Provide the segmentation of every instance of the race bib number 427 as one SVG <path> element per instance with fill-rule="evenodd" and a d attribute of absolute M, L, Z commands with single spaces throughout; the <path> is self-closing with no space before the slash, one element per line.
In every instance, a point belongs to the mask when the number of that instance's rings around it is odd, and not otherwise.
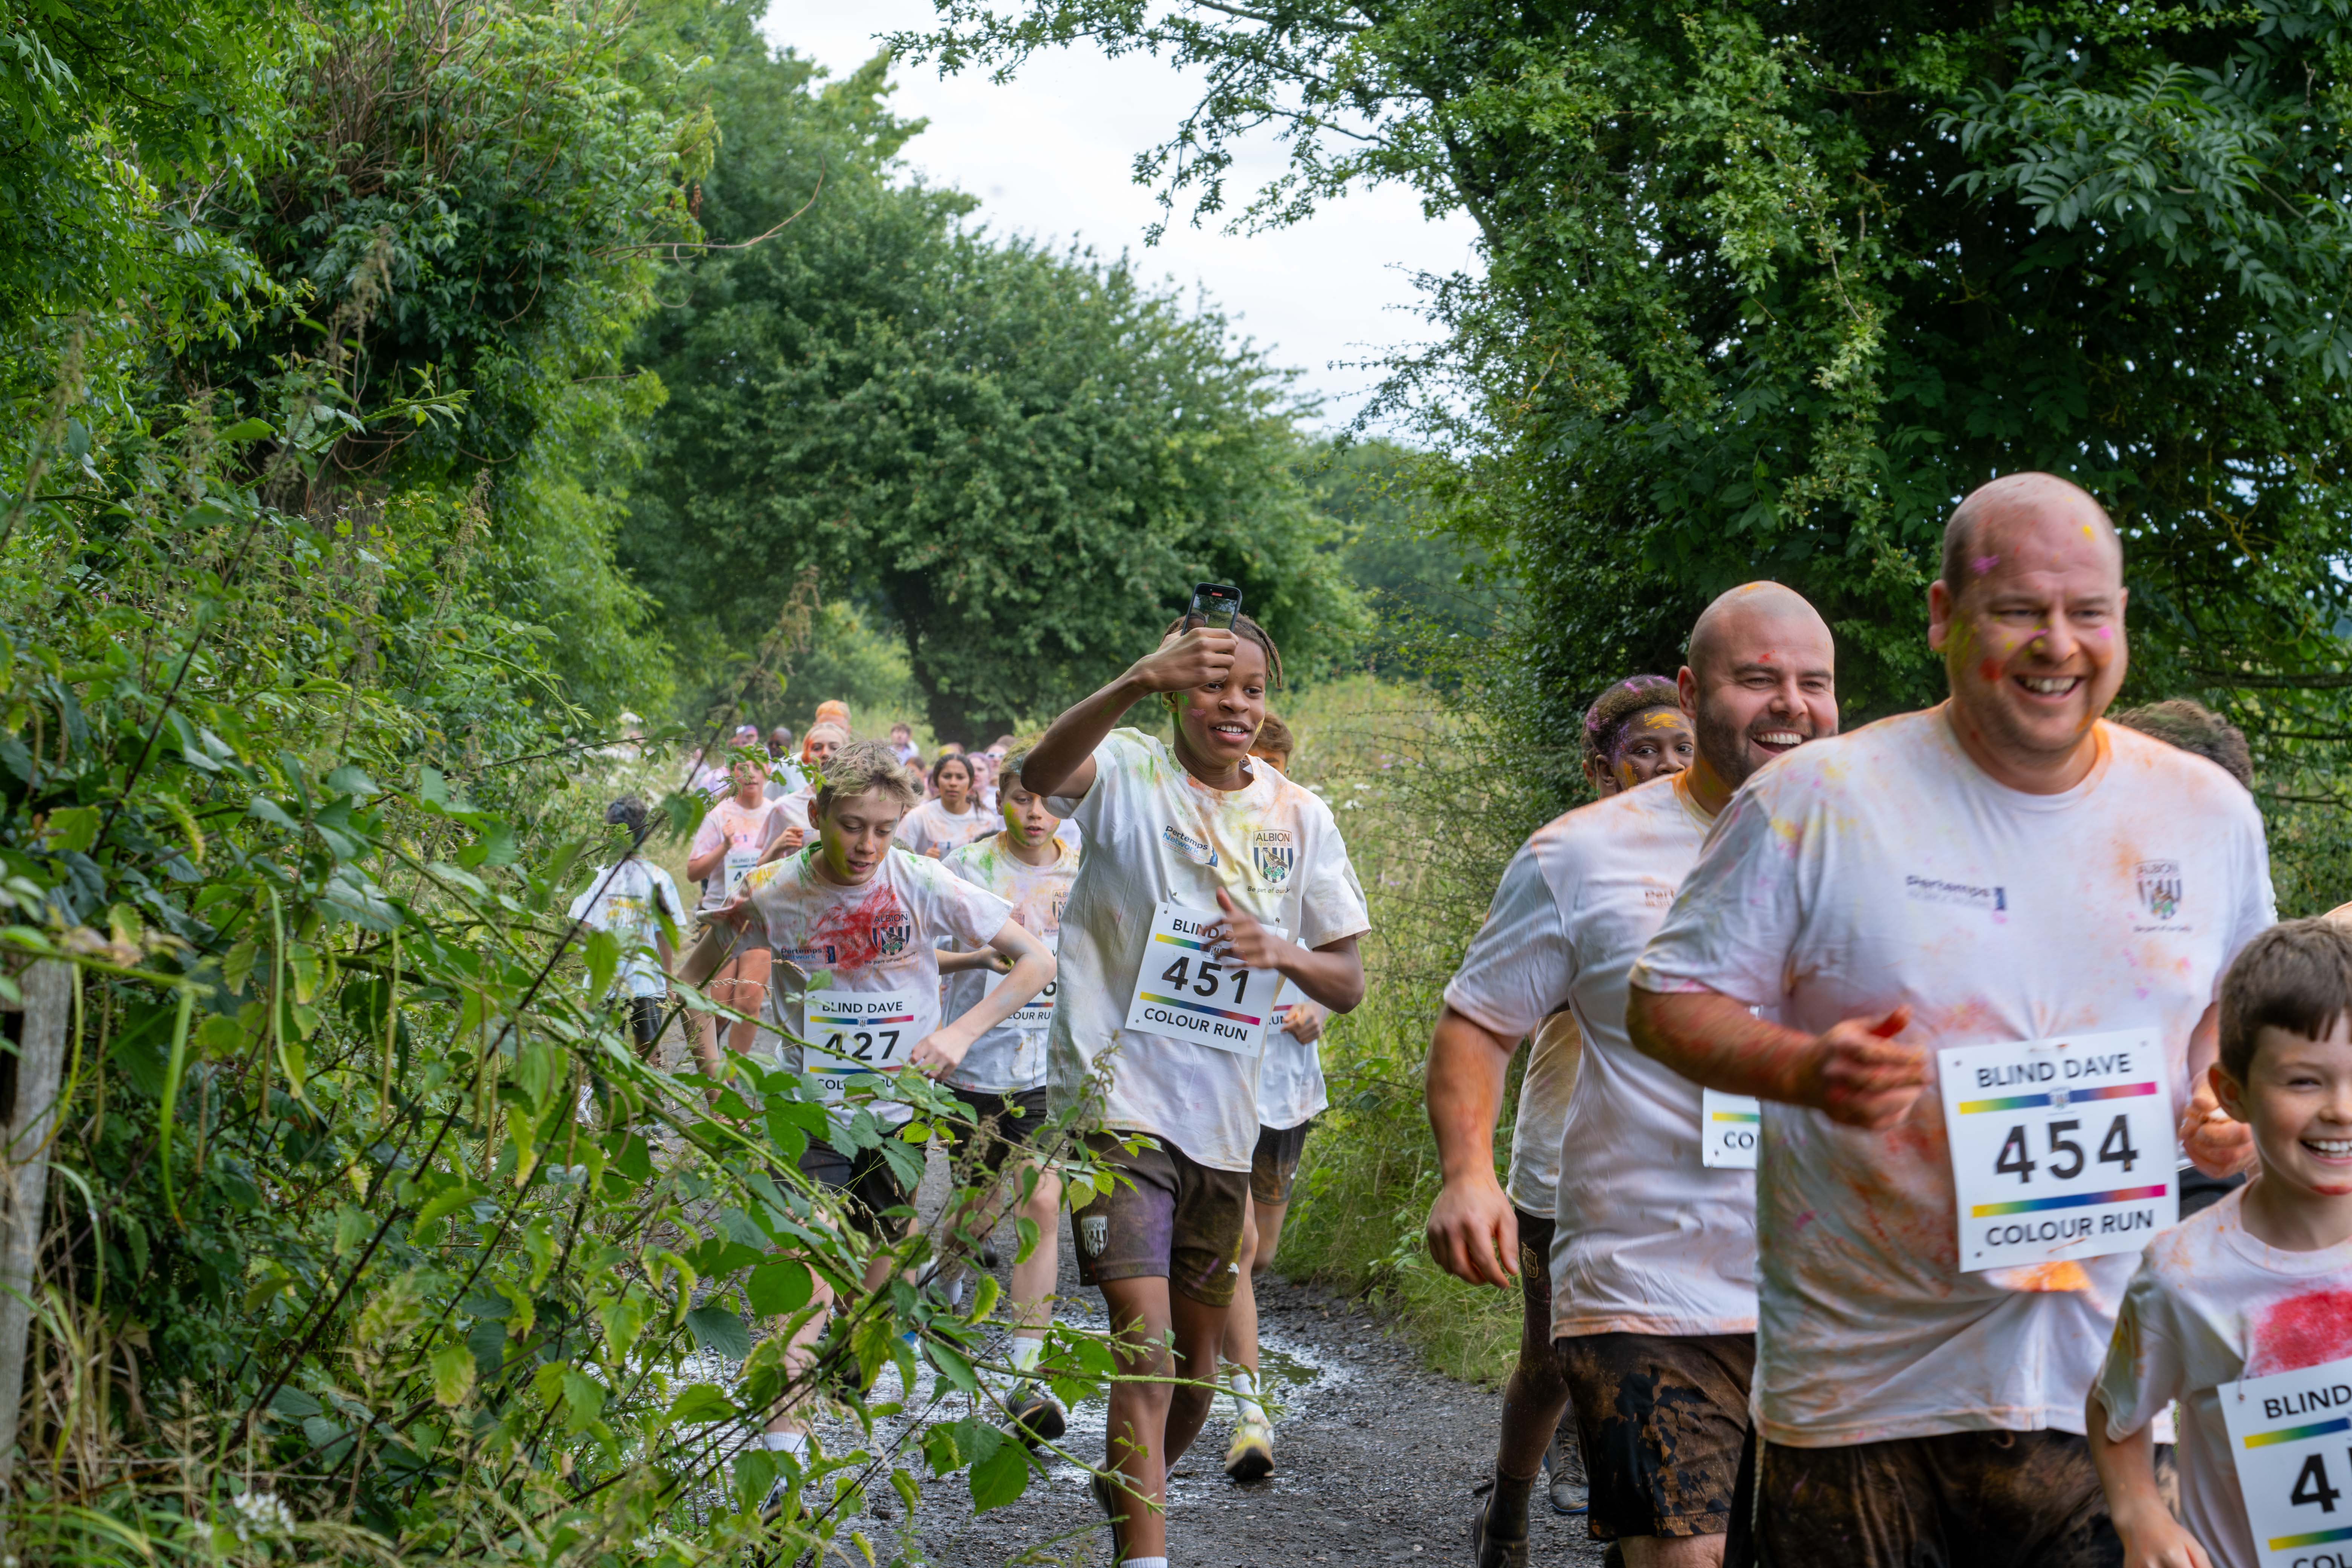
<path fill-rule="evenodd" d="M 2177 1220 L 2176 1135 L 2162 1043 L 2153 1030 L 2128 1030 L 2032 1041 L 1939 1049 L 1939 1080 L 1957 1200 L 1960 1270 L 1968 1272 L 2136 1252 Z"/>
<path fill-rule="evenodd" d="M 1261 1050 L 1282 979 L 1279 971 L 1245 969 L 1213 955 L 1209 933 L 1223 925 L 1223 915 L 1164 901 L 1157 906 L 1123 1028 L 1147 1034 L 1191 1040 L 1229 1052 L 1254 1056 Z"/>
<path fill-rule="evenodd" d="M 2253 1542 L 2263 1568 L 2345 1568 L 2352 1563 L 2352 1359 L 2223 1384 L 2217 1391 Z"/>
<path fill-rule="evenodd" d="M 812 990 L 804 996 L 807 1047 L 803 1054 L 804 1068 L 823 1079 L 828 1090 L 837 1089 L 857 1075 L 890 1071 L 899 1068 L 922 1034 L 918 1032 L 929 1015 L 912 992 L 865 993 Z"/>

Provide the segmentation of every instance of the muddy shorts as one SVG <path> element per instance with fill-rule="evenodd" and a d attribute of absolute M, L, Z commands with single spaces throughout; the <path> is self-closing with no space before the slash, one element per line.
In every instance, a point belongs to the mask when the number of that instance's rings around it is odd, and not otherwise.
<path fill-rule="evenodd" d="M 1753 1334 L 1661 1336 L 1620 1332 L 1562 1338 L 1554 1342 L 1560 1371 L 1569 1386 L 1591 1492 L 1590 1531 L 1598 1540 L 1641 1536 L 1685 1537 L 1727 1532 L 1748 1425 L 1748 1394 L 1756 1358 Z"/>
<path fill-rule="evenodd" d="M 1727 1563 L 1754 1563 L 1779 1568 L 1871 1568 L 1889 1563 L 1937 1568 L 2120 1568 L 2124 1559 L 2084 1436 L 2047 1430 L 1955 1433 L 1834 1447 L 1801 1448 L 1759 1441 L 1753 1511 L 1727 1550 Z M 2158 1449 L 2159 1487 L 2168 1494 L 2177 1484 L 2169 1446 Z"/>
<path fill-rule="evenodd" d="M 1120 1133 L 1094 1133 L 1086 1140 L 1092 1157 L 1126 1175 L 1128 1182 L 1100 1192 L 1072 1217 L 1077 1264 L 1082 1282 L 1097 1287 L 1108 1280 L 1164 1276 L 1174 1289 L 1207 1307 L 1228 1308 L 1234 1297 L 1250 1175 L 1204 1167 L 1165 1140 L 1130 1154 L 1122 1148 Z"/>
<path fill-rule="evenodd" d="M 986 1140 L 980 1154 L 982 1166 L 992 1175 L 1001 1173 L 1008 1160 L 1021 1152 L 1020 1144 L 1032 1142 L 1048 1120 L 1046 1090 L 1042 1088 L 1006 1094 L 945 1085 L 947 1092 L 962 1110 L 953 1121 L 958 1146 L 955 1153 L 961 1158 L 967 1140 L 979 1135 Z"/>
<path fill-rule="evenodd" d="M 1261 1126 L 1249 1179 L 1250 1197 L 1257 1204 L 1268 1206 L 1286 1205 L 1290 1201 L 1307 1136 L 1315 1120 L 1311 1117 L 1293 1127 L 1280 1130 Z"/>
<path fill-rule="evenodd" d="M 860 1150 L 854 1158 L 843 1156 L 828 1143 L 813 1140 L 797 1163 L 800 1171 L 826 1189 L 845 1194 L 850 1220 L 861 1232 L 892 1244 L 904 1237 L 908 1216 L 887 1212 L 908 1205 L 909 1196 L 879 1149 Z"/>

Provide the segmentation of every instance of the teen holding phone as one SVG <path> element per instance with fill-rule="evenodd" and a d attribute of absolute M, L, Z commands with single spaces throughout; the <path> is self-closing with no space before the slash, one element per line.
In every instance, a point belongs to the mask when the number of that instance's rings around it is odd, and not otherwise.
<path fill-rule="evenodd" d="M 1280 663 L 1273 640 L 1254 620 L 1235 615 L 1229 629 L 1179 624 L 1149 656 L 1058 718 L 1026 759 L 1022 783 L 1080 826 L 1087 848 L 1062 918 L 1061 983 L 1047 1050 L 1049 1101 L 1057 1111 L 1086 1100 L 1100 1077 L 1107 1097 L 1088 1151 L 1131 1183 L 1098 1194 L 1074 1216 L 1082 1279 L 1102 1290 L 1119 1342 L 1108 1420 L 1108 1469 L 1096 1474 L 1094 1493 L 1112 1522 L 1117 1560 L 1129 1568 L 1165 1563 L 1165 1472 L 1195 1438 L 1208 1412 L 1230 1305 L 1256 1142 L 1259 1053 L 1276 979 L 1334 1013 L 1353 1009 L 1365 989 L 1357 938 L 1369 929 L 1364 899 L 1330 810 L 1317 797 L 1249 758 Z M 1132 703 L 1156 693 L 1172 719 L 1173 742 L 1115 725 Z M 1208 1040 L 1237 1015 L 1260 1020 L 1245 1050 Z M 1217 994 L 1214 1010 L 1165 1001 L 1179 989 L 1191 997 L 1204 980 Z M 1129 1017 L 1158 1016 L 1185 1035 L 1128 1027 Z M 1155 1143 L 1130 1153 L 1122 1145 L 1139 1133 Z"/>

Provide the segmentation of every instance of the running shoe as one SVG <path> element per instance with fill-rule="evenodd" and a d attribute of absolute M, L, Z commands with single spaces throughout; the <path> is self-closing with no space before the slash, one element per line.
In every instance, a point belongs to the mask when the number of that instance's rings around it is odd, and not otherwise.
<path fill-rule="evenodd" d="M 1024 1379 L 1014 1387 L 1007 1402 L 1010 1415 L 1024 1443 L 1033 1447 L 1042 1442 L 1050 1442 L 1060 1438 L 1066 1430 L 1066 1412 L 1039 1384 Z"/>
<path fill-rule="evenodd" d="M 1224 1472 L 1236 1482 L 1259 1481 L 1275 1469 L 1270 1426 L 1262 1421 L 1243 1420 L 1236 1423 L 1223 1461 Z"/>
<path fill-rule="evenodd" d="M 1589 1486 L 1581 1475 L 1581 1462 L 1572 1458 L 1575 1441 L 1571 1428 L 1565 1421 L 1556 1433 L 1553 1442 L 1545 1452 L 1542 1462 L 1547 1479 L 1547 1493 L 1549 1506 L 1556 1514 L 1573 1517 L 1589 1512 Z"/>
<path fill-rule="evenodd" d="M 1475 1568 L 1528 1568 L 1529 1562 L 1529 1544 L 1526 1535 L 1515 1542 L 1492 1539 L 1486 1532 L 1486 1524 L 1492 1499 L 1480 1500 L 1474 1521 L 1472 1541 Z"/>
<path fill-rule="evenodd" d="M 1110 1531 L 1112 1548 L 1110 1560 L 1114 1565 L 1125 1562 L 1128 1554 L 1125 1549 L 1123 1526 L 1126 1521 L 1131 1499 L 1119 1479 L 1112 1473 L 1098 1470 L 1091 1472 L 1089 1484 L 1092 1497 L 1103 1512 Z"/>

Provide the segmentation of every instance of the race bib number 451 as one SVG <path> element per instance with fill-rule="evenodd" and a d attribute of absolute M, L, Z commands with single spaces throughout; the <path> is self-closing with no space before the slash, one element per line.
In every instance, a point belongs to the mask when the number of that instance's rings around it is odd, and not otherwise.
<path fill-rule="evenodd" d="M 1123 1027 L 1141 1033 L 1191 1040 L 1236 1054 L 1255 1055 L 1261 1050 L 1281 982 L 1279 971 L 1246 969 L 1213 956 L 1209 933 L 1223 925 L 1223 915 L 1165 901 L 1157 906 Z"/>
<path fill-rule="evenodd" d="M 2352 1359 L 2225 1384 L 2217 1390 L 2252 1537 L 2263 1568 L 2345 1568 L 2352 1563 Z"/>
<path fill-rule="evenodd" d="M 2135 1252 L 2178 1218 L 2174 1117 L 2166 1086 L 2167 1055 L 2154 1031 L 2129 1030 L 2033 1041 L 1939 1049 L 1939 1080 L 1957 1198 L 1960 1269 L 1967 1272 Z"/>

